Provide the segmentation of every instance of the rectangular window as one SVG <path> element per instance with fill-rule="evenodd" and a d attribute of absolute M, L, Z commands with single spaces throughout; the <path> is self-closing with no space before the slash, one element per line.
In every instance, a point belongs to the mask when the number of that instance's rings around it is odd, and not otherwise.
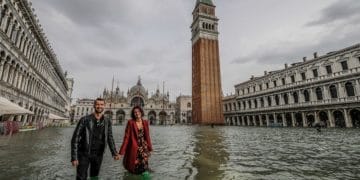
<path fill-rule="evenodd" d="M 259 86 L 260 92 L 262 89 L 262 84 L 260 84 Z"/>
<path fill-rule="evenodd" d="M 266 87 L 268 90 L 269 86 L 269 83 L 266 83 Z"/>
<path fill-rule="evenodd" d="M 256 90 L 256 86 L 253 87 L 253 92 L 257 91 Z"/>
<path fill-rule="evenodd" d="M 285 85 L 285 78 L 282 78 L 282 85 Z"/>
<path fill-rule="evenodd" d="M 250 93 L 250 88 L 247 88 L 247 93 Z"/>
<path fill-rule="evenodd" d="M 276 81 L 277 80 L 273 81 L 274 87 L 278 86 L 277 85 Z"/>
<path fill-rule="evenodd" d="M 318 73 L 317 69 L 313 69 L 313 75 L 314 77 L 318 77 Z"/>
<path fill-rule="evenodd" d="M 306 80 L 306 76 L 304 71 L 303 73 L 301 73 L 302 80 Z"/>
<path fill-rule="evenodd" d="M 332 72 L 332 70 L 331 65 L 330 65 L 326 66 L 326 68 L 327 74 L 331 74 Z"/>
<path fill-rule="evenodd" d="M 342 61 L 341 64 L 343 70 L 348 70 L 348 66 L 347 61 Z"/>
<path fill-rule="evenodd" d="M 291 82 L 294 83 L 295 81 L 295 76 L 293 74 L 291 77 Z"/>

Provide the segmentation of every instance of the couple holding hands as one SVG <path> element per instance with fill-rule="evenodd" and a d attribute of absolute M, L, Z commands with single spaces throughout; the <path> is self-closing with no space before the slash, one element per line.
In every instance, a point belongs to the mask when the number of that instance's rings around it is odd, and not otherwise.
<path fill-rule="evenodd" d="M 148 159 L 152 150 L 152 146 L 149 133 L 149 125 L 148 121 L 142 119 L 144 112 L 140 106 L 135 106 L 131 112 L 131 119 L 127 123 L 122 144 L 119 152 L 117 152 L 112 132 L 112 125 L 111 120 L 104 117 L 103 113 L 105 106 L 105 100 L 101 98 L 97 98 L 94 102 L 94 113 L 83 117 L 79 121 L 74 131 L 71 141 L 71 164 L 77 168 L 76 179 L 82 180 L 83 179 L 87 179 L 89 166 L 90 168 L 90 179 L 98 179 L 98 177 L 104 153 L 107 145 L 108 145 L 114 160 L 119 160 L 123 155 L 123 165 L 130 173 L 137 174 L 141 174 L 148 173 Z"/>

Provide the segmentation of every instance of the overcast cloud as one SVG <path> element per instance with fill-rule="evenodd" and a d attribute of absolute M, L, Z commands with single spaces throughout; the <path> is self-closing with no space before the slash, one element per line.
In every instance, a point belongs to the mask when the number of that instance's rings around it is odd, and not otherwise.
<path fill-rule="evenodd" d="M 165 82 L 165 91 L 169 91 L 172 101 L 180 94 L 191 94 L 191 35 L 190 26 L 192 22 L 192 13 L 196 0 L 83 0 L 32 0 L 33 6 L 43 28 L 55 51 L 62 66 L 75 81 L 73 98 L 94 97 L 99 95 L 105 87 L 110 88 L 113 76 L 122 91 L 126 91 L 136 84 L 138 76 L 141 76 L 143 85 L 152 93 Z M 219 20 L 219 35 L 223 93 L 226 94 L 234 92 L 234 85 L 247 80 L 251 75 L 260 76 L 265 70 L 270 71 L 283 68 L 284 63 L 291 63 L 299 61 L 305 56 L 311 57 L 315 50 L 320 55 L 349 46 L 360 42 L 360 0 L 297 0 L 292 1 L 284 0 L 216 0 L 216 13 Z"/>

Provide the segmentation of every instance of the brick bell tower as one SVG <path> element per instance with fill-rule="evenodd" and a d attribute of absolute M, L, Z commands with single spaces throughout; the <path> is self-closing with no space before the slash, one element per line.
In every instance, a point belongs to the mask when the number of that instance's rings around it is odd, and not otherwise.
<path fill-rule="evenodd" d="M 215 6 L 211 0 L 197 0 L 193 13 L 193 22 L 191 26 L 192 36 L 192 101 L 193 105 L 192 112 L 192 124 L 224 124 L 222 101 L 221 78 L 220 70 L 218 36 L 218 19 L 215 15 Z"/>

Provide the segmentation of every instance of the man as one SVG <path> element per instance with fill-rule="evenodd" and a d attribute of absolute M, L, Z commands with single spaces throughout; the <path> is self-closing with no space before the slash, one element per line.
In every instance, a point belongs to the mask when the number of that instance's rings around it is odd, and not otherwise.
<path fill-rule="evenodd" d="M 77 168 L 77 174 L 76 179 L 80 180 L 87 179 L 89 166 L 90 166 L 90 179 L 98 179 L 98 177 L 102 161 L 106 146 L 107 143 L 112 155 L 115 160 L 119 160 L 121 156 L 117 154 L 112 133 L 112 127 L 111 120 L 104 117 L 103 113 L 105 105 L 105 100 L 101 98 L 97 98 L 94 102 L 95 113 L 82 117 L 79 121 L 74 131 L 71 142 L 71 164 Z"/>

